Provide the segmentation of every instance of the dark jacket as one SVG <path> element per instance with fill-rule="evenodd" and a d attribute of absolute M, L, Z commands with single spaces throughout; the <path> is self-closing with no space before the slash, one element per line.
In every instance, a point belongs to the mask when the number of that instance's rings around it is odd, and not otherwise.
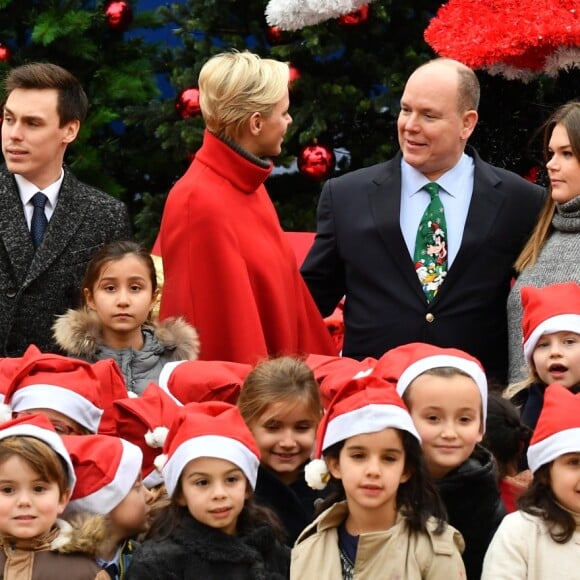
<path fill-rule="evenodd" d="M 466 570 L 468 580 L 480 580 L 484 556 L 494 534 L 506 513 L 505 507 L 500 496 L 495 466 L 491 453 L 478 444 L 470 458 L 443 478 L 436 481 L 437 488 L 447 510 L 449 523 L 461 533 L 465 542 L 465 550 L 462 555 Z"/>
<path fill-rule="evenodd" d="M 436 297 L 428 304 L 400 228 L 401 184 L 401 153 L 389 161 L 331 179 L 325 184 L 319 200 L 317 236 L 300 270 L 323 316 L 329 316 L 342 297 L 346 295 L 344 313 L 345 330 L 343 355 L 353 358 L 379 357 L 391 348 L 411 342 L 424 342 L 443 347 L 458 347 L 479 359 L 488 374 L 504 384 L 507 374 L 507 328 L 506 301 L 510 288 L 513 264 L 534 228 L 545 198 L 545 191 L 515 174 L 484 162 L 469 146 L 466 151 L 474 160 L 474 179 L 473 190 L 460 248 Z"/>
<path fill-rule="evenodd" d="M 88 263 L 98 248 L 106 243 L 118 239 L 130 239 L 132 235 L 127 208 L 123 203 L 96 189 L 81 182 L 66 168 L 57 203 L 40 246 L 35 252 L 14 176 L 3 165 L 0 169 L 0 356 L 21 356 L 29 344 L 34 344 L 42 351 L 59 352 L 52 338 L 52 327 L 55 316 L 79 305 L 81 283 Z"/>
<path fill-rule="evenodd" d="M 323 498 L 324 494 L 320 491 L 310 489 L 302 475 L 297 481 L 290 485 L 284 483 L 270 470 L 260 465 L 254 497 L 256 502 L 272 509 L 280 519 L 287 534 L 285 541 L 287 545 L 293 546 L 298 536 L 314 519 L 315 501 Z"/>
<path fill-rule="evenodd" d="M 282 580 L 289 578 L 290 553 L 288 548 L 277 541 L 273 531 L 269 526 L 263 525 L 238 535 L 229 535 L 198 522 L 187 513 L 182 519 L 178 528 L 169 538 L 146 540 L 135 552 L 127 576 L 127 580 Z"/>

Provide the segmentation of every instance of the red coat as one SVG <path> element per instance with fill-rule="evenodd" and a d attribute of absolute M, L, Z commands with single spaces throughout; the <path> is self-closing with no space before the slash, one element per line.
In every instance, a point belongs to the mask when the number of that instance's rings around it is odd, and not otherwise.
<path fill-rule="evenodd" d="M 206 130 L 203 144 L 186 173 L 173 187 L 166 202 L 160 231 L 161 251 L 165 278 L 159 317 L 183 316 L 198 329 L 201 342 L 201 360 L 226 360 L 252 364 L 263 357 L 287 354 L 337 354 L 330 335 L 299 273 L 294 253 L 282 230 L 274 207 L 263 184 L 273 168 L 261 167 L 243 156 Z"/>

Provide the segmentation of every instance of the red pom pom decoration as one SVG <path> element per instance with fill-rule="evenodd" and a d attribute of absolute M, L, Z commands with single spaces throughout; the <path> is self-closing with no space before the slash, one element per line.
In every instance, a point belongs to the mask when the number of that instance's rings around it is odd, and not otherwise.
<path fill-rule="evenodd" d="M 301 173 L 311 179 L 318 181 L 322 181 L 328 178 L 333 172 L 335 167 L 336 161 L 335 155 L 332 149 L 319 144 L 314 144 L 303 147 L 298 156 L 297 161 L 298 168 Z"/>
<path fill-rule="evenodd" d="M 106 5 L 105 10 L 105 14 L 107 23 L 111 29 L 122 32 L 126 31 L 129 27 L 131 23 L 133 14 L 132 13 L 132 9 L 129 3 L 123 0 L 113 0 Z"/>
<path fill-rule="evenodd" d="M 366 5 L 348 14 L 341 16 L 338 21 L 339 25 L 347 27 L 350 26 L 357 26 L 367 21 L 369 14 L 369 7 L 370 6 Z"/>
<path fill-rule="evenodd" d="M 199 90 L 196 88 L 186 88 L 178 95 L 175 106 L 182 119 L 193 117 L 199 115 L 201 111 L 199 99 Z"/>
<path fill-rule="evenodd" d="M 424 34 L 426 42 L 441 56 L 456 59 L 473 68 L 482 68 L 493 74 L 500 74 L 509 79 L 528 80 L 541 72 L 555 77 L 559 70 L 580 66 L 580 12 L 577 0 L 493 0 L 475 3 L 470 0 L 450 0 L 439 8 L 436 17 L 432 19 Z"/>

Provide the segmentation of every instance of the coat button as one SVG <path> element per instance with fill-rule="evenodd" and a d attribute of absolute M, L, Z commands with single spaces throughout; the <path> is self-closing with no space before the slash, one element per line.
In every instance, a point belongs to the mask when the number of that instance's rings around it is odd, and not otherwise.
<path fill-rule="evenodd" d="M 430 323 L 434 321 L 435 320 L 435 316 L 431 313 L 427 313 L 425 317 L 426 321 Z"/>
<path fill-rule="evenodd" d="M 14 288 L 9 288 L 6 290 L 6 294 L 5 294 L 7 298 L 14 298 L 17 294 L 17 290 Z"/>

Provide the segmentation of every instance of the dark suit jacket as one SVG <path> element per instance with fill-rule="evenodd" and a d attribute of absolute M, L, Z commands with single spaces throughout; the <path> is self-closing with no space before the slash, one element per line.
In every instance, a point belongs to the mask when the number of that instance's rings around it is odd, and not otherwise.
<path fill-rule="evenodd" d="M 14 177 L 3 165 L 0 169 L 0 356 L 20 356 L 29 344 L 34 343 L 43 351 L 59 352 L 52 339 L 52 326 L 55 316 L 79 305 L 81 284 L 88 262 L 99 247 L 114 239 L 132 239 L 132 234 L 127 209 L 123 203 L 96 189 L 81 182 L 66 168 L 57 204 L 40 247 L 35 252 Z"/>
<path fill-rule="evenodd" d="M 343 355 L 360 359 L 367 356 L 378 357 L 388 350 L 399 345 L 417 341 L 462 349 L 478 358 L 492 377 L 504 383 L 507 373 L 507 335 L 506 302 L 512 275 L 512 265 L 532 231 L 545 199 L 545 191 L 513 173 L 484 163 L 471 147 L 465 152 L 474 157 L 474 189 L 460 249 L 435 299 L 430 304 L 426 301 L 400 228 L 401 152 L 392 160 L 330 180 L 324 185 L 318 208 L 318 231 L 313 245 L 302 266 L 302 274 L 323 316 L 330 314 L 342 296 L 346 295 L 344 313 L 345 325 Z"/>

